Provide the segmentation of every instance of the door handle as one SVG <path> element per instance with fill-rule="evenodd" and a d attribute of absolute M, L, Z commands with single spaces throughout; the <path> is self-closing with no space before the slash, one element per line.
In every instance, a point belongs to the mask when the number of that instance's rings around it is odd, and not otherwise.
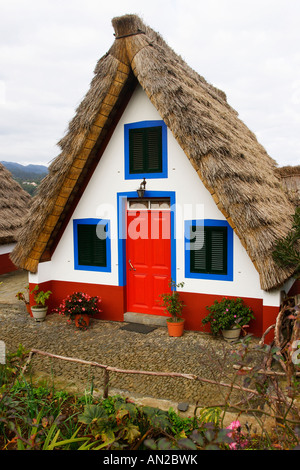
<path fill-rule="evenodd" d="M 129 261 L 128 259 L 128 262 L 130 266 L 130 270 L 132 270 L 136 271 L 136 270 L 133 266 L 130 259 Z"/>

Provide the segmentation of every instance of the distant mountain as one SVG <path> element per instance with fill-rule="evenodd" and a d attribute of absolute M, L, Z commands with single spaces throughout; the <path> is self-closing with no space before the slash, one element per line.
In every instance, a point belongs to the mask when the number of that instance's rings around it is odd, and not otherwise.
<path fill-rule="evenodd" d="M 12 162 L 1 161 L 4 167 L 10 171 L 13 177 L 29 194 L 34 195 L 38 186 L 43 178 L 47 175 L 48 171 L 47 166 L 34 164 L 24 165 L 18 163 Z"/>
<path fill-rule="evenodd" d="M 2 164 L 15 176 L 19 178 L 25 177 L 29 175 L 30 175 L 31 178 L 33 174 L 40 178 L 42 175 L 42 179 L 48 172 L 48 168 L 46 166 L 42 165 L 31 164 L 27 165 L 23 165 L 18 163 L 12 162 L 1 161 Z"/>

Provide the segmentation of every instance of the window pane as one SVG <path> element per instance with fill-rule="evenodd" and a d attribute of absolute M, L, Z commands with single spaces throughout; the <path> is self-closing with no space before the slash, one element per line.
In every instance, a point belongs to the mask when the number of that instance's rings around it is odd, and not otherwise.
<path fill-rule="evenodd" d="M 227 227 L 214 227 L 192 226 L 190 234 L 191 238 L 190 267 L 191 272 L 197 273 L 218 274 L 227 274 Z"/>
<path fill-rule="evenodd" d="M 212 227 L 211 232 L 211 272 L 214 272 L 222 274 L 227 271 L 226 263 L 227 265 L 227 232 L 226 228 L 213 229 Z"/>
<path fill-rule="evenodd" d="M 168 200 L 150 200 L 150 205 L 151 209 L 169 209 L 170 207 L 170 201 Z"/>
<path fill-rule="evenodd" d="M 158 126 L 159 127 L 139 128 L 129 130 L 129 154 L 130 162 L 129 166 L 130 172 L 134 174 L 141 173 L 158 173 L 162 172 L 162 128 Z"/>
<path fill-rule="evenodd" d="M 191 258 L 191 272 L 207 272 L 207 260 L 206 249 L 207 251 L 206 242 L 206 232 L 203 226 L 195 226 L 191 228 L 191 254 L 190 252 Z"/>
<path fill-rule="evenodd" d="M 93 266 L 106 267 L 106 239 L 102 239 L 98 238 L 96 231 L 98 225 L 90 224 L 81 224 L 77 226 L 78 244 L 78 264 L 84 266 Z"/>
<path fill-rule="evenodd" d="M 147 147 L 147 170 L 150 172 L 162 172 L 162 131 L 161 127 L 155 127 L 153 128 L 148 128 L 147 131 L 146 143 Z"/>
<path fill-rule="evenodd" d="M 133 200 L 128 202 L 128 208 L 132 210 L 137 209 L 148 209 L 148 200 Z"/>
<path fill-rule="evenodd" d="M 130 173 L 141 173 L 145 172 L 144 155 L 144 134 L 143 129 L 133 129 L 129 131 L 129 137 L 130 159 Z"/>

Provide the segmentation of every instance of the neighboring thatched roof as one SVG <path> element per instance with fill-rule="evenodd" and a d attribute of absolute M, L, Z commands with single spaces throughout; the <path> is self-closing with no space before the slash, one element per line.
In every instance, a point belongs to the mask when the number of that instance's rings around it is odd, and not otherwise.
<path fill-rule="evenodd" d="M 31 199 L 30 195 L 14 180 L 10 172 L 0 163 L 0 245 L 2 245 L 16 242 L 18 234 L 23 223 L 23 219 L 27 215 Z"/>
<path fill-rule="evenodd" d="M 296 166 L 290 166 L 280 167 L 276 169 L 276 173 L 280 178 L 284 189 L 287 193 L 289 199 L 295 207 L 300 206 L 300 165 Z"/>
<path fill-rule="evenodd" d="M 126 15 L 112 20 L 116 38 L 110 50 L 98 62 L 90 88 L 69 125 L 68 131 L 59 144 L 62 151 L 50 166 L 48 175 L 41 186 L 32 206 L 33 219 L 29 218 L 23 230 L 21 239 L 13 253 L 13 261 L 18 265 L 35 273 L 39 261 L 50 259 L 57 237 L 61 233 L 87 182 L 87 174 L 91 174 L 100 158 L 115 127 L 136 85 L 140 84 L 185 153 L 219 208 L 235 231 L 259 273 L 262 288 L 268 290 L 281 285 L 292 273 L 276 266 L 271 255 L 276 240 L 286 235 L 292 224 L 291 216 L 294 211 L 281 187 L 280 182 L 275 173 L 276 164 L 257 141 L 255 135 L 239 120 L 237 112 L 230 107 L 223 92 L 215 88 L 188 66 L 164 41 L 161 36 L 144 24 L 140 18 L 134 15 Z"/>

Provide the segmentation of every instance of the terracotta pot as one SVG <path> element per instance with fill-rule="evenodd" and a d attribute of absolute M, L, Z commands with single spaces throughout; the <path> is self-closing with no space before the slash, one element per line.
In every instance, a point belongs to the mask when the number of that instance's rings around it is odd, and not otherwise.
<path fill-rule="evenodd" d="M 233 342 L 239 339 L 240 335 L 241 329 L 240 327 L 236 327 L 226 330 L 221 330 L 224 339 L 229 342 Z"/>
<path fill-rule="evenodd" d="M 185 320 L 183 319 L 182 319 L 179 321 L 175 322 L 168 319 L 167 322 L 167 324 L 169 336 L 175 337 L 179 337 L 183 335 L 184 328 L 184 324 Z"/>
<path fill-rule="evenodd" d="M 29 303 L 26 303 L 26 307 L 27 313 L 31 314 L 31 310 L 30 305 Z"/>
<path fill-rule="evenodd" d="M 85 329 L 89 326 L 90 320 L 90 316 L 87 314 L 76 314 L 74 317 L 75 326 L 81 329 Z"/>

